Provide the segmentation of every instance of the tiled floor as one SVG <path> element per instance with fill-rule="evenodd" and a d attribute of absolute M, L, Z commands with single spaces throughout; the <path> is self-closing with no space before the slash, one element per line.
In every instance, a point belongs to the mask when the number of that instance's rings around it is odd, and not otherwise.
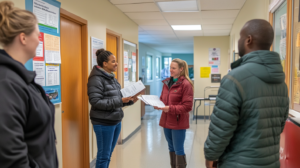
<path fill-rule="evenodd" d="M 148 108 L 146 114 L 143 118 L 142 122 L 142 126 L 141 130 L 137 133 L 128 141 L 122 145 L 117 145 L 112 157 L 111 163 L 109 168 L 170 168 L 169 159 L 169 155 L 168 151 L 167 142 L 164 136 L 163 129 L 159 125 L 159 121 L 161 113 L 160 111 L 152 110 Z M 208 131 L 209 121 L 198 120 L 198 124 L 196 126 L 195 121 L 190 120 L 190 129 L 187 130 L 186 137 L 185 146 L 185 150 L 187 157 L 188 168 L 204 168 L 205 159 L 204 158 L 203 145 L 206 139 Z"/>

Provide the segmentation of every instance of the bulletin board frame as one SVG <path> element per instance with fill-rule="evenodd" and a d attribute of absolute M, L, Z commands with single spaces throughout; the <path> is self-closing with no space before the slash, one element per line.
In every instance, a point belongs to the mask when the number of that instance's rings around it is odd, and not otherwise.
<path fill-rule="evenodd" d="M 126 59 L 125 56 L 125 41 L 130 42 L 128 43 L 134 44 L 136 48 L 135 53 L 136 58 L 135 65 L 135 81 L 130 81 L 133 82 L 137 82 L 139 79 L 138 73 L 139 69 L 139 59 L 138 48 L 138 44 L 137 44 L 133 42 L 123 38 L 122 41 L 123 57 L 122 66 L 123 64 L 122 69 L 122 77 L 123 75 L 122 86 L 125 87 L 126 87 L 125 82 L 125 67 L 126 69 L 125 64 Z M 132 56 L 132 52 L 130 53 L 128 53 L 128 59 L 132 58 L 129 56 Z M 128 66 L 129 68 L 129 65 Z"/>

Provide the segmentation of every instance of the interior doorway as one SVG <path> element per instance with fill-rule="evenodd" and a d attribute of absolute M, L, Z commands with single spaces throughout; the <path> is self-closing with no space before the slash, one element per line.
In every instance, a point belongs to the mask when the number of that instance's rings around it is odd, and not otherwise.
<path fill-rule="evenodd" d="M 86 87 L 88 76 L 88 46 L 87 21 L 65 10 L 61 9 L 61 57 L 62 61 L 61 66 L 61 75 L 62 97 L 62 142 L 63 164 L 63 168 L 78 168 L 89 167 L 89 129 L 88 106 L 87 87 Z"/>

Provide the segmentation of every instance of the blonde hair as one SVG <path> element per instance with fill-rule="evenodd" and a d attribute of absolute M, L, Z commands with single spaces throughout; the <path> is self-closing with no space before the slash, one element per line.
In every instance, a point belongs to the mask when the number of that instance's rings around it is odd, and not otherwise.
<path fill-rule="evenodd" d="M 187 62 L 178 58 L 174 59 L 171 61 L 174 62 L 178 64 L 179 68 L 183 68 L 183 70 L 180 75 L 180 76 L 184 76 L 189 82 L 192 86 L 194 89 L 194 85 L 193 83 L 189 77 L 189 73 L 188 66 Z"/>
<path fill-rule="evenodd" d="M 31 34 L 35 29 L 35 27 L 37 23 L 37 19 L 35 15 L 32 12 L 14 7 L 14 3 L 9 1 L 2 1 L 4 2 L 0 2 L 0 44 L 4 46 L 8 45 L 12 43 L 15 37 L 22 33 L 24 33 L 27 35 Z"/>

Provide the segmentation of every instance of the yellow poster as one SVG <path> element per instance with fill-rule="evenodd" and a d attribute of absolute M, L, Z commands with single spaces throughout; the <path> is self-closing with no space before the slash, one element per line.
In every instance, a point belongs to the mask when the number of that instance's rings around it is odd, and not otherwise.
<path fill-rule="evenodd" d="M 200 67 L 200 78 L 209 78 L 211 73 L 211 67 Z"/>

